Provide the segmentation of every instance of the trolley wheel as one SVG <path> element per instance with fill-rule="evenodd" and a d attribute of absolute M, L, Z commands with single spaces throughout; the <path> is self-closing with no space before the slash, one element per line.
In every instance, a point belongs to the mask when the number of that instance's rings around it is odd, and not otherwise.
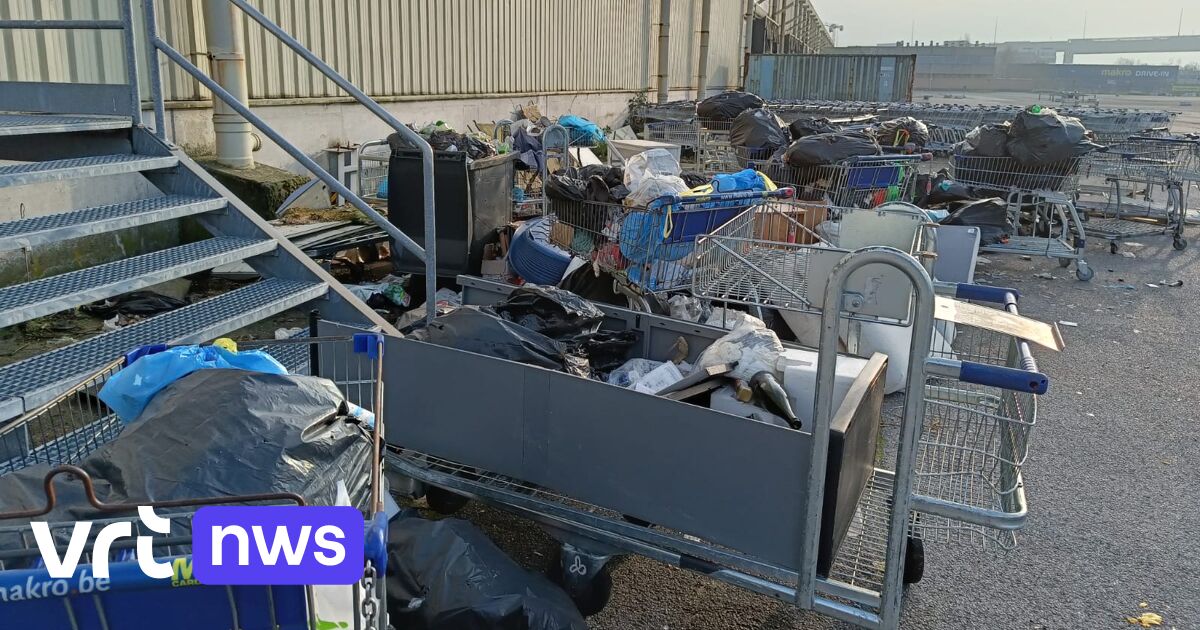
<path fill-rule="evenodd" d="M 426 487 L 425 499 L 431 509 L 440 514 L 445 515 L 452 515 L 459 511 L 469 502 L 469 498 L 439 487 L 430 485 Z"/>
<path fill-rule="evenodd" d="M 1056 260 L 1061 268 L 1065 268 L 1069 267 L 1072 261 L 1070 258 L 1060 258 Z"/>
<path fill-rule="evenodd" d="M 1119 251 L 1119 244 L 1115 241 L 1110 241 L 1110 254 L 1117 254 Z"/>
<path fill-rule="evenodd" d="M 564 590 L 576 606 L 582 616 L 587 617 L 600 613 L 607 605 L 611 598 L 613 583 L 611 573 L 607 565 L 594 572 L 588 579 L 567 579 L 564 572 L 561 549 L 552 557 L 547 573 L 549 579 Z"/>
<path fill-rule="evenodd" d="M 925 557 L 923 541 L 910 535 L 907 541 L 906 549 L 903 568 L 903 576 L 902 580 L 904 585 L 916 584 L 922 579 L 925 566 Z"/>
<path fill-rule="evenodd" d="M 1094 276 L 1094 270 L 1084 262 L 1081 260 L 1077 263 L 1076 274 L 1078 280 L 1086 282 L 1091 280 Z"/>
<path fill-rule="evenodd" d="M 1188 245 L 1188 241 L 1181 237 L 1176 237 L 1173 241 L 1173 248 L 1177 251 L 1182 251 L 1186 249 Z"/>

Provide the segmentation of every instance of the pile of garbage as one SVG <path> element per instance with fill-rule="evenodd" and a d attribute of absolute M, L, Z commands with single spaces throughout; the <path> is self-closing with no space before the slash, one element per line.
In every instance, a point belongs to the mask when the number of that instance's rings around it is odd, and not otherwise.
<path fill-rule="evenodd" d="M 787 380 L 788 358 L 815 363 L 814 356 L 795 357 L 796 350 L 785 350 L 777 335 L 759 319 L 740 311 L 713 310 L 694 298 L 679 295 L 671 301 L 672 315 L 731 330 L 699 353 L 681 336 L 665 356 L 650 358 L 638 356 L 640 335 L 633 330 L 613 331 L 600 329 L 605 313 L 590 301 L 560 288 L 526 284 L 493 306 L 461 306 L 429 323 L 417 322 L 407 331 L 412 339 L 558 371 L 633 390 L 725 410 L 734 409 L 738 415 L 794 429 L 800 428 L 811 410 L 811 397 L 796 392 L 804 378 L 793 374 L 790 386 Z"/>
<path fill-rule="evenodd" d="M 1034 105 L 1021 112 L 1010 121 L 982 125 L 969 132 L 964 140 L 954 146 L 953 152 L 956 156 L 997 158 L 1010 157 L 1022 166 L 1029 167 L 1050 166 L 1083 156 L 1101 147 L 1094 142 L 1096 136 L 1085 127 L 1079 119 L 1061 115 L 1053 109 Z"/>

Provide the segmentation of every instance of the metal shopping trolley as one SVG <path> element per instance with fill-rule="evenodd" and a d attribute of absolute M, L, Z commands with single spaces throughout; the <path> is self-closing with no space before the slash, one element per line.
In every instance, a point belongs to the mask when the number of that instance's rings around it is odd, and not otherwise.
<path fill-rule="evenodd" d="M 1078 206 L 1086 212 L 1084 227 L 1087 234 L 1110 240 L 1110 252 L 1117 253 L 1120 239 L 1171 233 L 1174 249 L 1183 251 L 1188 245 L 1183 233 L 1187 218 L 1189 192 L 1200 180 L 1200 140 L 1162 135 L 1138 135 L 1087 155 L 1083 168 Z"/>
<path fill-rule="evenodd" d="M 1060 162 L 1025 166 L 1012 157 L 983 157 L 955 154 L 950 157 L 949 171 L 954 180 L 992 193 L 1005 200 L 1010 233 L 1005 241 L 981 245 L 980 252 L 1018 254 L 1056 259 L 1061 267 L 1068 267 L 1075 262 L 1077 279 L 1088 282 L 1094 275 L 1094 270 L 1089 267 L 1084 259 L 1086 241 L 1085 232 L 1075 205 L 1075 201 L 1082 158 L 1074 158 Z"/>
<path fill-rule="evenodd" d="M 112 630 L 146 627 L 148 619 L 177 628 L 239 628 L 245 630 L 308 630 L 327 627 L 384 630 L 388 627 L 385 605 L 386 519 L 382 510 L 386 490 L 380 459 L 384 423 L 374 421 L 368 459 L 354 468 L 370 478 L 366 491 L 350 500 L 364 512 L 366 562 L 361 581 L 349 587 L 277 586 L 205 586 L 192 577 L 191 518 L 198 507 L 222 504 L 305 504 L 305 498 L 289 492 L 105 505 L 96 497 L 89 474 L 74 464 L 119 435 L 124 426 L 97 395 L 103 385 L 139 353 L 130 356 L 117 359 L 42 407 L 0 427 L 0 476 L 40 463 L 50 468 L 44 479 L 48 502 L 43 510 L 0 512 L 0 590 L 7 595 L 21 590 L 24 598 L 0 600 L 6 622 L 16 627 Z M 155 560 L 172 565 L 171 578 L 150 578 L 139 569 L 132 539 L 119 539 L 108 546 L 108 580 L 93 577 L 94 539 L 89 539 L 74 574 L 68 578 L 51 578 L 41 561 L 29 521 L 50 512 L 56 501 L 54 486 L 82 482 L 90 507 L 79 506 L 97 514 L 96 530 L 110 523 L 129 522 L 133 536 L 152 536 Z M 372 413 L 382 413 L 382 335 L 364 333 L 355 335 L 240 343 L 241 349 L 264 349 L 294 372 L 325 376 L 334 382 L 347 400 Z M 140 506 L 152 507 L 159 517 L 170 519 L 170 534 L 152 532 L 134 514 Z M 53 539 L 66 540 L 76 525 L 72 521 L 48 524 Z"/>
<path fill-rule="evenodd" d="M 688 289 L 695 241 L 702 234 L 708 233 L 750 205 L 766 203 L 788 204 L 793 191 L 785 188 L 770 192 L 743 192 L 685 196 L 676 195 L 660 197 L 645 206 L 635 207 L 612 203 L 552 199 L 550 209 L 556 221 L 550 232 L 551 242 L 591 262 L 599 269 L 612 274 L 616 280 L 616 290 L 627 297 L 632 308 L 646 312 L 663 312 L 655 295 Z"/>
<path fill-rule="evenodd" d="M 914 193 L 915 177 L 918 173 L 920 163 L 929 159 L 929 155 L 883 155 L 855 157 L 832 165 L 791 166 L 776 158 L 753 165 L 778 185 L 795 187 L 799 199 L 818 200 L 839 207 L 873 207 L 892 201 L 911 201 Z"/>
<path fill-rule="evenodd" d="M 702 170 L 701 147 L 701 132 L 699 122 L 695 120 L 681 121 L 677 120 L 648 122 L 644 124 L 643 139 L 664 142 L 680 146 L 681 165 L 698 170 Z"/>
<path fill-rule="evenodd" d="M 986 540 L 1008 549 L 1016 545 L 1015 531 L 1022 526 L 1027 513 L 1021 470 L 1028 453 L 1029 435 L 1036 422 L 1036 395 L 1045 391 L 1047 380 L 1038 371 L 1027 341 L 980 325 L 951 321 L 936 314 L 928 355 L 932 364 L 963 362 L 991 367 L 1010 381 L 979 384 L 950 371 L 927 371 L 924 391 L 924 413 L 915 462 L 914 490 L 931 509 L 912 518 L 912 531 L 925 541 Z M 764 238 L 762 226 L 792 220 L 770 207 L 753 207 L 698 241 L 693 294 L 717 301 L 776 308 L 785 313 L 815 313 L 813 295 L 826 290 L 825 279 L 830 273 L 828 254 L 820 248 Z M 929 225 L 906 224 L 902 208 L 895 208 L 893 217 L 878 227 L 886 233 L 865 238 L 887 236 L 927 267 L 935 261 L 928 251 L 936 247 L 936 231 Z M 942 295 L 996 305 L 999 312 L 1017 314 L 1017 292 L 1013 289 L 934 282 L 936 312 L 943 312 Z M 861 354 L 865 328 L 881 326 L 877 318 L 852 316 L 843 322 L 834 340 Z M 902 300 L 906 287 L 898 294 L 883 295 L 884 287 L 896 288 L 896 278 L 878 271 L 874 295 L 844 294 L 849 303 Z M 852 222 L 860 233 L 870 231 L 870 217 L 862 216 Z M 849 217 L 877 212 L 881 210 L 843 210 Z M 990 310 L 977 311 L 986 318 Z"/>
<path fill-rule="evenodd" d="M 920 579 L 922 559 L 916 510 L 986 527 L 1018 528 L 1024 520 L 1023 496 L 1018 491 L 1009 505 L 996 492 L 986 504 L 981 496 L 963 496 L 963 485 L 946 484 L 935 497 L 920 492 L 917 477 L 923 430 L 929 376 L 990 388 L 988 396 L 965 397 L 980 406 L 972 421 L 959 423 L 955 442 L 938 445 L 959 452 L 958 460 L 968 464 L 979 448 L 995 462 L 1021 461 L 988 435 L 1028 436 L 1032 415 L 1012 421 L 1006 386 L 1029 395 L 1046 387 L 1027 352 L 1016 341 L 1015 367 L 980 365 L 964 359 L 932 357 L 934 287 L 917 259 L 889 247 L 849 251 L 812 246 L 807 263 L 815 271 L 801 289 L 805 303 L 822 314 L 823 337 L 818 358 L 812 421 L 801 430 L 788 429 L 560 373 L 395 338 L 387 354 L 405 377 L 435 383 L 442 371 L 475 381 L 461 370 L 486 371 L 494 382 L 479 383 L 476 396 L 447 399 L 430 390 L 413 409 L 438 408 L 437 422 L 414 416 L 389 428 L 388 466 L 427 485 L 494 504 L 539 522 L 564 544 L 552 571 L 586 613 L 602 609 L 612 580 L 605 563 L 616 554 L 639 554 L 867 628 L 898 628 L 904 585 Z M 833 388 L 839 321 L 846 318 L 906 324 L 911 332 L 909 379 L 893 466 L 875 457 L 885 358 L 877 354 L 865 364 L 839 402 Z M 673 339 L 684 335 L 692 352 L 698 352 L 726 331 L 608 307 L 606 320 L 638 331 L 645 350 L 670 347 Z M 1020 466 L 975 461 L 980 477 L 995 467 L 1017 476 Z M 475 303 L 474 291 L 504 287 L 466 280 L 463 300 Z M 449 439 L 467 433 L 487 436 L 486 446 Z M 950 468 L 952 457 L 945 455 L 938 474 Z"/>

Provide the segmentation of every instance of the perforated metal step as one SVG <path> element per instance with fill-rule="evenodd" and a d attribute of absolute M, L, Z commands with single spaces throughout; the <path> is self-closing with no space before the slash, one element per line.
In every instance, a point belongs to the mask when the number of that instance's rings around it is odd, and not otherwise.
<path fill-rule="evenodd" d="M 234 237 L 218 237 L 120 260 L 0 289 L 0 328 L 132 291 L 232 262 L 273 251 L 277 243 L 272 239 L 253 239 Z"/>
<path fill-rule="evenodd" d="M 56 133 L 87 132 L 130 128 L 132 125 L 130 117 L 74 115 L 8 113 L 0 113 L 0 137 Z"/>
<path fill-rule="evenodd" d="M 228 202 L 222 198 L 207 198 L 178 195 L 168 195 L 162 197 L 112 204 L 0 223 L 0 251 L 27 247 L 149 224 L 225 208 Z"/>
<path fill-rule="evenodd" d="M 201 302 L 184 307 L 90 339 L 0 368 L 0 419 L 15 417 L 48 401 L 71 384 L 131 349 L 153 343 L 196 343 L 210 340 L 223 334 L 325 295 L 328 287 L 325 283 L 269 278 Z"/>
<path fill-rule="evenodd" d="M 43 182 L 140 172 L 173 167 L 178 164 L 178 159 L 172 156 L 150 156 L 126 154 L 94 156 L 49 161 L 24 163 L 0 166 L 0 187 L 17 186 Z"/>

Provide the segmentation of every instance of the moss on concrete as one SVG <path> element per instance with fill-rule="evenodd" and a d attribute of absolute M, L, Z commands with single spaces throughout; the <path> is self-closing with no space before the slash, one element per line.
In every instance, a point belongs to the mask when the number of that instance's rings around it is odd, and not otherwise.
<path fill-rule="evenodd" d="M 250 169 L 236 169 L 219 164 L 213 156 L 202 156 L 194 159 L 204 168 L 259 215 L 273 220 L 275 211 L 291 193 L 307 182 L 310 178 L 272 167 L 260 164 Z"/>

